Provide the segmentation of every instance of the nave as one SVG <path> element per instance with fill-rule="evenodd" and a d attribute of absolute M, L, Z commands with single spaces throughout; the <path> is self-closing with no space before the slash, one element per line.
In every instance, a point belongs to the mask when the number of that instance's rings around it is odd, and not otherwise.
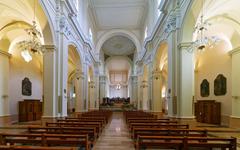
<path fill-rule="evenodd" d="M 153 114 L 148 112 L 138 111 L 114 112 L 92 111 L 94 112 L 87 112 L 80 115 L 62 118 L 57 118 L 53 120 L 45 120 L 8 125 L 1 124 L 0 133 L 0 149 L 5 150 L 9 150 L 14 147 L 18 150 L 18 148 L 27 149 L 34 149 L 39 148 L 38 150 L 50 149 L 57 150 L 74 150 L 79 148 L 82 150 L 114 150 L 130 150 L 167 149 L 174 149 L 193 150 L 197 149 L 203 150 L 216 147 L 224 149 L 235 150 L 239 149 L 237 144 L 240 136 L 240 131 L 237 129 L 230 128 L 223 126 L 212 125 L 177 119 L 164 117 L 158 114 Z M 45 134 L 45 139 L 39 138 L 37 134 Z M 82 136 L 88 134 L 88 138 L 83 138 Z M 186 146 L 183 144 L 187 142 Z M 75 143 L 77 140 L 78 144 Z"/>

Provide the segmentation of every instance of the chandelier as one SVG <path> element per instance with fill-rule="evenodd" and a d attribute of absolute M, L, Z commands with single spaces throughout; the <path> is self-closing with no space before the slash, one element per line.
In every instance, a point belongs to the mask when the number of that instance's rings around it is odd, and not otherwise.
<path fill-rule="evenodd" d="M 195 29 L 193 35 L 195 35 L 196 38 L 194 42 L 193 41 L 191 45 L 188 50 L 192 52 L 194 50 L 203 51 L 208 47 L 213 47 L 216 43 L 220 41 L 220 39 L 218 37 L 214 36 L 206 36 L 206 31 L 207 33 L 208 29 L 211 25 L 210 23 L 205 20 L 204 19 L 204 10 L 203 6 L 204 0 L 202 0 L 202 13 L 200 19 L 200 21 L 196 24 Z"/>
<path fill-rule="evenodd" d="M 116 90 L 120 90 L 121 89 L 121 85 L 118 83 L 116 86 Z"/>
<path fill-rule="evenodd" d="M 37 29 L 36 25 L 35 16 L 35 0 L 34 1 L 34 17 L 32 23 L 33 23 L 30 28 L 26 29 L 25 30 L 29 37 L 29 40 L 25 40 L 18 43 L 19 47 L 21 50 L 21 55 L 24 59 L 26 62 L 30 62 L 32 59 L 32 55 L 37 53 L 39 54 L 43 54 L 45 51 L 45 49 L 43 45 L 41 44 L 39 39 L 42 37 L 41 32 Z"/>

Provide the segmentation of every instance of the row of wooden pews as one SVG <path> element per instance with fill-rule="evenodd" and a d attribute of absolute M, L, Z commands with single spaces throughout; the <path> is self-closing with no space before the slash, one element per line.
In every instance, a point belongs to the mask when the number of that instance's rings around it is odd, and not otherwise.
<path fill-rule="evenodd" d="M 218 132 L 218 131 L 198 129 L 189 129 L 189 124 L 180 124 L 177 120 L 173 120 L 168 118 L 158 118 L 157 116 L 147 112 L 139 111 L 125 111 L 124 114 L 129 131 L 134 142 L 135 147 L 137 150 L 150 148 L 165 149 L 190 150 L 189 149 L 203 148 L 206 149 L 219 148 L 222 150 L 230 149 L 228 150 L 236 150 L 236 138 L 231 137 L 231 138 L 210 137 L 208 133 L 211 132 Z"/>
<path fill-rule="evenodd" d="M 38 147 L 39 150 L 42 148 L 44 150 L 45 147 L 49 147 L 53 148 L 57 146 L 63 146 L 65 147 L 58 150 L 61 150 L 67 148 L 66 150 L 77 148 L 88 150 L 90 150 L 93 146 L 111 117 L 112 113 L 111 111 L 107 111 L 97 111 L 87 112 L 77 116 L 78 117 L 73 117 L 59 118 L 52 122 L 46 122 L 46 124 L 42 126 L 29 126 L 26 132 L 21 134 L 0 133 L 0 145 L 10 149 L 14 149 L 19 148 L 11 145 L 20 145 L 24 147 L 26 145 L 33 149 Z"/>

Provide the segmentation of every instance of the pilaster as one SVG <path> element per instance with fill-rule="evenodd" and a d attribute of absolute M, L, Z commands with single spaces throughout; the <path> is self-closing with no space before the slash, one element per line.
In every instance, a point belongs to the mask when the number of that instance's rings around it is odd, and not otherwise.
<path fill-rule="evenodd" d="M 238 47 L 229 52 L 229 54 L 232 58 L 232 113 L 230 119 L 230 127 L 236 127 L 240 125 L 240 108 L 239 110 L 240 104 L 240 90 L 239 92 L 240 86 L 240 81 L 239 77 L 240 73 L 240 47 Z"/>

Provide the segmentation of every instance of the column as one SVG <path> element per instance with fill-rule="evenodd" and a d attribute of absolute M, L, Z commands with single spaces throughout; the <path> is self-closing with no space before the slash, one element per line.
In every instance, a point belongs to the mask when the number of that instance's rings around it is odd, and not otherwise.
<path fill-rule="evenodd" d="M 11 56 L 12 55 L 7 52 L 0 50 L 0 82 L 0 116 L 5 116 L 9 115 L 9 97 L 8 99 L 9 92 L 8 87 L 9 83 L 9 59 Z"/>
<path fill-rule="evenodd" d="M 106 84 L 106 76 L 104 75 L 100 75 L 99 78 L 99 92 L 100 104 L 104 103 L 103 102 L 103 98 L 106 97 L 106 86 L 105 88 Z"/>
<path fill-rule="evenodd" d="M 94 95 L 94 109 L 97 110 L 99 109 L 99 104 L 100 100 L 99 99 L 99 75 L 97 75 L 95 74 L 94 80 L 95 84 Z"/>
<path fill-rule="evenodd" d="M 178 45 L 179 53 L 179 71 L 177 75 L 179 77 L 178 84 L 178 109 L 177 114 L 178 112 L 178 117 L 183 118 L 194 118 L 193 111 L 193 105 L 194 85 L 194 58 L 193 53 L 188 51 L 188 49 L 190 45 L 190 43 L 182 43 Z"/>
<path fill-rule="evenodd" d="M 138 76 L 138 92 L 137 90 L 138 94 L 137 105 L 138 110 L 142 110 L 143 99 L 141 98 L 143 98 L 142 89 L 142 77 L 140 76 Z"/>
<path fill-rule="evenodd" d="M 142 86 L 141 84 L 142 90 L 142 101 L 143 99 L 142 104 L 142 109 L 146 111 L 148 110 L 148 81 L 144 81 L 146 80 L 142 81 Z"/>
<path fill-rule="evenodd" d="M 58 83 L 57 81 L 58 77 L 57 71 L 58 73 L 57 62 L 57 55 L 58 51 L 56 51 L 56 47 L 53 45 L 45 45 L 46 51 L 43 56 L 43 99 L 43 117 L 57 117 L 58 111 L 58 91 L 57 87 Z"/>
<path fill-rule="evenodd" d="M 84 96 L 83 102 L 84 106 L 83 104 L 83 111 L 86 111 L 84 112 L 88 111 L 88 91 L 89 93 L 88 86 L 88 80 L 87 76 L 88 72 L 87 74 L 88 70 L 88 64 L 84 62 L 83 65 L 83 71 L 85 78 L 83 80 L 83 98 Z"/>
<path fill-rule="evenodd" d="M 66 33 L 60 33 L 59 44 L 59 57 L 58 61 L 59 65 L 58 67 L 59 67 L 58 73 L 59 77 L 59 92 L 58 90 L 59 98 L 59 113 L 61 117 L 63 117 L 67 116 L 67 88 L 68 70 L 68 40 L 66 35 L 64 34 Z"/>
<path fill-rule="evenodd" d="M 232 58 L 232 113 L 230 119 L 230 127 L 239 127 L 240 123 L 240 90 L 240 77 L 239 79 L 240 71 L 240 47 L 237 48 L 229 52 Z"/>
<path fill-rule="evenodd" d="M 89 110 L 94 110 L 95 108 L 95 101 L 94 99 L 95 95 L 94 97 L 95 91 L 94 93 L 95 89 L 95 82 L 94 81 L 90 81 L 88 87 L 89 85 Z"/>
<path fill-rule="evenodd" d="M 132 83 L 131 82 L 132 86 L 132 91 L 131 89 L 132 93 L 131 95 L 133 96 L 129 99 L 131 99 L 131 103 L 135 106 L 133 107 L 137 107 L 138 97 L 138 77 L 136 75 L 132 75 L 131 77 Z"/>
<path fill-rule="evenodd" d="M 155 112 L 162 112 L 162 72 L 159 70 L 155 70 L 154 72 L 153 70 L 152 77 L 152 88 L 153 86 L 152 91 L 153 96 L 152 105 L 152 111 Z"/>
<path fill-rule="evenodd" d="M 84 92 L 83 88 L 84 89 L 83 85 L 84 81 L 84 78 L 83 73 L 79 73 L 81 74 L 77 75 L 75 82 L 76 97 L 75 108 L 75 112 L 84 112 Z"/>

